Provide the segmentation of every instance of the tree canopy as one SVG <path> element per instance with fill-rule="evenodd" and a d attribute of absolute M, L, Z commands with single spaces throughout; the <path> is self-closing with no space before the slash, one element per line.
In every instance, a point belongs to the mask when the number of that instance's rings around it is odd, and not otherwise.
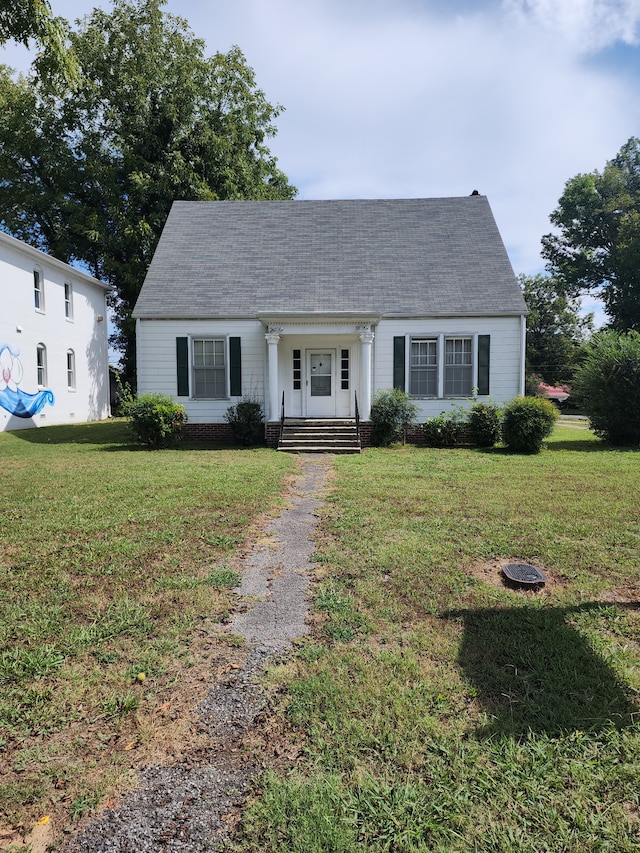
<path fill-rule="evenodd" d="M 134 369 L 134 328 L 130 316 L 171 204 L 176 199 L 201 200 L 230 199 L 291 199 L 296 193 L 264 141 L 276 134 L 274 122 L 282 107 L 271 105 L 256 84 L 255 75 L 238 47 L 206 58 L 203 42 L 194 36 L 185 20 L 163 13 L 164 0 L 115 0 L 111 13 L 96 9 L 69 36 L 81 73 L 75 83 L 39 75 L 15 79 L 7 69 L 0 69 L 0 227 L 64 261 L 84 265 L 92 274 L 114 285 L 117 332 L 113 341 L 122 350 L 125 373 L 131 377 Z"/>
<path fill-rule="evenodd" d="M 76 71 L 74 59 L 65 46 L 67 27 L 66 20 L 54 16 L 48 0 L 20 0 L 20 2 L 5 2 L 0 2 L 0 45 L 10 40 L 28 46 L 32 40 L 37 43 L 41 51 L 37 60 L 38 67 L 44 72 L 49 73 L 55 70 L 65 73 L 70 79 Z"/>
<path fill-rule="evenodd" d="M 543 256 L 548 260 L 548 269 L 570 297 L 587 292 L 597 294 L 602 299 L 612 327 L 617 330 L 640 329 L 640 140 L 632 136 L 602 171 L 578 175 L 568 181 L 557 207 L 549 218 L 558 231 L 543 237 Z"/>
<path fill-rule="evenodd" d="M 580 300 L 563 293 L 556 280 L 549 276 L 539 274 L 532 276 L 520 275 L 519 279 L 529 311 L 527 319 L 527 374 L 537 376 L 548 384 L 553 385 L 565 383 L 571 380 L 577 354 L 581 345 L 593 329 L 593 314 L 581 316 Z"/>

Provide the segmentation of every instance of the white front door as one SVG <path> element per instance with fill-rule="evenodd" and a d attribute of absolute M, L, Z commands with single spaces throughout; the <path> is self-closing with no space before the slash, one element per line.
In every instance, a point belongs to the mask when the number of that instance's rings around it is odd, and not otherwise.
<path fill-rule="evenodd" d="M 313 418 L 331 418 L 336 416 L 335 367 L 335 350 L 324 349 L 320 350 L 306 350 L 306 416 Z"/>

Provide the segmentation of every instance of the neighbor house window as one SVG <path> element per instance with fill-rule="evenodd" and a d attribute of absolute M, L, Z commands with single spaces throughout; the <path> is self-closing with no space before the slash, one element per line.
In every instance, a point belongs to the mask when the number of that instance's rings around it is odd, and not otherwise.
<path fill-rule="evenodd" d="M 204 398 L 224 398 L 226 394 L 226 380 L 225 343 L 224 339 L 193 339 L 193 364 L 194 396 Z"/>
<path fill-rule="evenodd" d="M 414 396 L 437 396 L 438 390 L 437 339 L 412 339 L 411 344 L 410 369 L 410 394 Z"/>
<path fill-rule="evenodd" d="M 469 396 L 472 392 L 473 365 L 472 356 L 472 339 L 468 337 L 452 337 L 445 339 L 444 388 L 444 396 Z"/>
<path fill-rule="evenodd" d="M 34 302 L 36 310 L 43 312 L 44 310 L 44 289 L 42 276 L 39 270 L 33 270 L 34 290 Z"/>
<path fill-rule="evenodd" d="M 76 385 L 75 364 L 75 355 L 73 350 L 69 349 L 66 354 L 67 364 L 67 385 L 69 390 L 75 390 Z"/>
<path fill-rule="evenodd" d="M 73 319 L 73 296 L 72 287 L 70 283 L 65 283 L 64 286 L 65 314 L 66 319 L 71 320 Z"/>
<path fill-rule="evenodd" d="M 37 382 L 38 386 L 44 388 L 47 384 L 47 362 L 46 347 L 42 344 L 38 344 L 37 349 Z"/>

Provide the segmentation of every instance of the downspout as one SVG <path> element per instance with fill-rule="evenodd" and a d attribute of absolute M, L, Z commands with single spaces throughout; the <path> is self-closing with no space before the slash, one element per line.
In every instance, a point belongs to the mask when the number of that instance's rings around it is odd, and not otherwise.
<path fill-rule="evenodd" d="M 521 315 L 521 344 L 520 367 L 520 387 L 519 394 L 524 397 L 525 391 L 525 377 L 526 355 L 526 315 Z"/>

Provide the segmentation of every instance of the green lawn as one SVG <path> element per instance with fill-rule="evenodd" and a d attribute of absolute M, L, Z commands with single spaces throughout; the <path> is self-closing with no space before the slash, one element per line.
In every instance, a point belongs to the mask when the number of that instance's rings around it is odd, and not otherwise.
<path fill-rule="evenodd" d="M 397 448 L 338 458 L 317 541 L 314 630 L 288 662 L 270 668 L 273 719 L 262 719 L 250 748 L 271 756 L 272 769 L 259 782 L 235 847 L 247 851 L 400 851 L 511 851 L 515 853 L 633 851 L 640 849 L 640 452 L 606 449 L 585 430 L 558 427 L 542 454 L 528 457 L 492 451 Z M 276 506 L 295 458 L 267 450 L 223 450 L 202 446 L 153 453 L 129 445 L 122 422 L 0 434 L 2 532 L 0 536 L 0 803 L 6 823 L 30 825 L 43 815 L 79 817 L 128 781 L 131 768 L 167 759 L 193 734 L 180 725 L 215 675 L 238 651 L 220 628 L 233 606 L 231 559 L 260 514 Z M 537 593 L 509 590 L 500 583 L 499 564 L 504 559 L 533 562 L 549 575 L 547 587 Z"/>
<path fill-rule="evenodd" d="M 59 824 L 92 808 L 111 788 L 126 784 L 131 767 L 169 757 L 188 735 L 179 725 L 181 703 L 195 703 L 208 691 L 213 661 L 225 658 L 225 635 L 218 630 L 233 606 L 230 589 L 239 579 L 228 564 L 258 516 L 279 504 L 283 480 L 293 467 L 293 458 L 265 450 L 221 450 L 201 445 L 153 453 L 130 444 L 125 424 L 117 421 L 101 424 L 55 427 L 0 434 L 0 464 L 2 469 L 0 557 L 0 824 L 29 826 L 42 816 L 57 814 Z"/>
<path fill-rule="evenodd" d="M 269 772 L 243 822 L 242 850 L 349 852 L 354 851 L 510 851 L 514 853 L 638 851 L 640 842 L 640 452 L 607 449 L 585 430 L 558 427 L 540 456 L 521 456 L 492 451 L 401 448 L 367 451 L 362 457 L 340 457 L 317 548 L 316 635 L 301 646 L 294 662 L 271 669 L 276 718 L 285 718 L 290 753 L 300 751 L 298 762 Z M 509 590 L 500 582 L 500 560 L 533 562 L 548 574 L 547 588 L 538 592 Z"/>

